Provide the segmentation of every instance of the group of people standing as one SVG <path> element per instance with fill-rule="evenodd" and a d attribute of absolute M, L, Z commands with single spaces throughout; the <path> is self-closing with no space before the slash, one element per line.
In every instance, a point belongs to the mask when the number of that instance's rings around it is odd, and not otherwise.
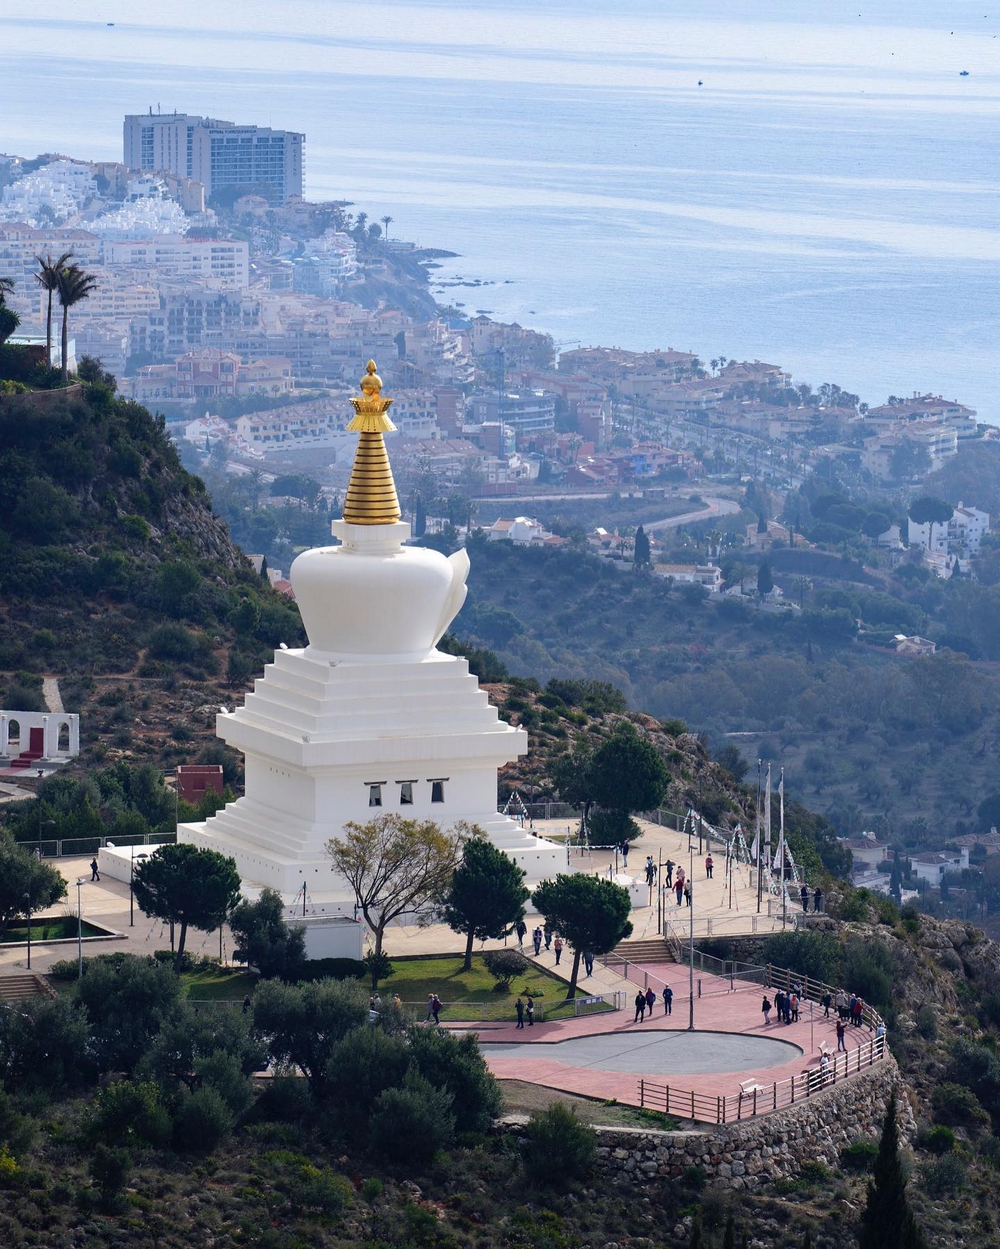
<path fill-rule="evenodd" d="M 656 997 L 656 993 L 650 986 L 644 991 L 637 992 L 635 999 L 635 1011 L 634 1022 L 643 1022 L 647 1013 L 652 1019 Z M 673 990 L 670 985 L 665 985 L 662 995 L 665 1015 L 672 1015 Z"/>
<path fill-rule="evenodd" d="M 767 995 L 764 996 L 761 1009 L 764 1016 L 765 1026 L 770 1024 L 770 1013 L 773 1008 L 776 1012 L 777 1021 L 787 1024 L 799 1021 L 799 1013 L 802 996 L 802 985 L 797 983 L 791 989 L 788 993 L 778 989 L 774 994 L 774 1001 L 773 1006 Z"/>
<path fill-rule="evenodd" d="M 559 967 L 565 944 L 562 937 L 548 926 L 539 924 L 532 931 L 531 940 L 536 958 L 540 956 L 542 948 L 553 951 L 555 958 L 555 965 Z M 584 950 L 582 954 L 586 977 L 592 976 L 595 957 L 592 951 Z M 519 949 L 523 950 L 525 937 L 527 936 L 527 927 L 522 919 L 515 927 Z"/>

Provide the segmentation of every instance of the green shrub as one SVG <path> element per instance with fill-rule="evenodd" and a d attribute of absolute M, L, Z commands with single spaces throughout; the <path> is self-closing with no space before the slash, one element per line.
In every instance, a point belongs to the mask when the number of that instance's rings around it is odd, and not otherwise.
<path fill-rule="evenodd" d="M 528 1124 L 522 1154 L 526 1173 L 532 1179 L 548 1185 L 558 1186 L 582 1179 L 590 1173 L 596 1160 L 596 1135 L 591 1127 L 581 1122 L 574 1111 L 563 1103 L 557 1101 L 543 1111 L 533 1111 Z"/>
<path fill-rule="evenodd" d="M 116 1145 L 161 1147 L 169 1142 L 172 1129 L 170 1117 L 162 1102 L 158 1086 L 154 1082 L 138 1083 L 116 1081 L 100 1091 L 95 1101 L 87 1135 L 92 1140 Z"/>
<path fill-rule="evenodd" d="M 932 1104 L 937 1119 L 944 1124 L 969 1128 L 986 1126 L 990 1121 L 989 1116 L 972 1090 L 956 1082 L 946 1082 L 937 1086 L 932 1093 Z"/>
<path fill-rule="evenodd" d="M 431 1085 L 424 1079 L 410 1073 L 403 1087 L 386 1089 L 376 1100 L 369 1125 L 369 1144 L 375 1154 L 392 1162 L 428 1162 L 437 1151 L 451 1144 L 455 1135 L 455 1121 L 452 1095 Z"/>
<path fill-rule="evenodd" d="M 917 1140 L 918 1147 L 937 1154 L 944 1154 L 954 1150 L 956 1141 L 955 1133 L 951 1128 L 940 1124 L 936 1124 L 928 1128 L 923 1129 L 918 1133 Z"/>
<path fill-rule="evenodd" d="M 131 1159 L 127 1149 L 110 1147 L 102 1142 L 97 1144 L 88 1164 L 90 1173 L 99 1191 L 101 1208 L 108 1213 L 116 1213 L 124 1207 L 124 1191 L 128 1182 L 131 1166 Z"/>
<path fill-rule="evenodd" d="M 937 1037 L 938 1032 L 936 1015 L 933 1008 L 926 1002 L 919 1007 L 915 1014 L 915 1022 L 916 1030 L 923 1039 L 929 1041 L 934 1041 Z"/>
<path fill-rule="evenodd" d="M 213 1054 L 196 1059 L 194 1066 L 195 1074 L 202 1088 L 213 1089 L 220 1097 L 232 1115 L 237 1119 L 244 1114 L 254 1100 L 253 1088 L 235 1055 L 217 1049 Z"/>
<path fill-rule="evenodd" d="M 859 1138 L 842 1148 L 839 1156 L 841 1165 L 845 1170 L 859 1173 L 871 1171 L 878 1155 L 878 1143 L 864 1138 Z"/>
<path fill-rule="evenodd" d="M 233 1116 L 219 1092 L 215 1088 L 205 1087 L 193 1093 L 182 1101 L 176 1116 L 174 1130 L 175 1146 L 181 1150 L 194 1153 L 209 1154 L 229 1135 L 233 1126 Z"/>
<path fill-rule="evenodd" d="M 968 1187 L 969 1179 L 968 1170 L 964 1162 L 954 1153 L 947 1153 L 938 1160 L 922 1167 L 922 1180 L 925 1191 L 933 1197 L 943 1197 L 953 1195 Z"/>
<path fill-rule="evenodd" d="M 326 979 L 347 980 L 363 980 L 366 975 L 366 968 L 363 961 L 349 958 L 324 958 L 326 959 L 305 960 L 295 974 L 297 981 L 308 982 Z"/>
<path fill-rule="evenodd" d="M 336 1111 L 338 1124 L 349 1137 L 362 1134 L 377 1098 L 387 1089 L 402 1085 L 410 1060 L 406 1045 L 398 1038 L 387 1036 L 381 1029 L 363 1027 L 354 1030 L 333 1046 L 326 1068 L 326 1094 L 328 1102 Z"/>
<path fill-rule="evenodd" d="M 312 1116 L 313 1106 L 307 1081 L 299 1076 L 279 1076 L 264 1082 L 265 1086 L 253 1109 L 253 1118 L 282 1123 L 302 1123 Z"/>
<path fill-rule="evenodd" d="M 529 966 L 529 961 L 520 951 L 512 949 L 488 950 L 483 956 L 483 963 L 487 971 L 495 980 L 495 990 L 509 993 L 511 982 L 517 977 L 525 974 Z"/>
<path fill-rule="evenodd" d="M 468 1032 L 458 1039 L 439 1029 L 416 1027 L 411 1029 L 409 1037 L 409 1054 L 412 1069 L 433 1086 L 444 1090 L 453 1097 L 456 1129 L 461 1132 L 487 1132 L 502 1108 L 502 1096 L 496 1080 L 488 1068 L 475 1036 Z"/>

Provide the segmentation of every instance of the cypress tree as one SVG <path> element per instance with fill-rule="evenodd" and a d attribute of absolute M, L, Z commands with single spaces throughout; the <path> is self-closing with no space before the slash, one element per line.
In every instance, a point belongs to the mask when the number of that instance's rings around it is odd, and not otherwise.
<path fill-rule="evenodd" d="M 651 553 L 650 542 L 641 523 L 635 534 L 634 549 L 634 565 L 636 569 L 650 566 L 651 561 Z"/>
<path fill-rule="evenodd" d="M 260 574 L 261 579 L 265 582 L 269 582 L 267 561 L 266 560 L 266 556 L 262 556 L 262 560 Z"/>
<path fill-rule="evenodd" d="M 417 494 L 413 531 L 414 537 L 422 537 L 426 532 L 426 514 L 421 496 Z"/>
<path fill-rule="evenodd" d="M 894 1088 L 887 1105 L 878 1155 L 874 1165 L 873 1179 L 869 1182 L 866 1206 L 859 1231 L 859 1249 L 926 1249 L 926 1242 L 916 1223 L 906 1195 L 906 1182 L 899 1154 L 899 1139 L 896 1113 L 897 1095 Z"/>

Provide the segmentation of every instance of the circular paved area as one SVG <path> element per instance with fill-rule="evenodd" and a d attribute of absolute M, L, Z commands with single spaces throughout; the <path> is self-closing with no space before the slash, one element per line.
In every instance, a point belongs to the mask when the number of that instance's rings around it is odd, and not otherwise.
<path fill-rule="evenodd" d="M 644 1035 L 638 1031 L 579 1036 L 556 1042 L 535 1041 L 529 1049 L 532 1054 L 567 1066 L 633 1074 L 660 1074 L 683 1073 L 687 1075 L 758 1070 L 783 1065 L 802 1056 L 803 1050 L 793 1043 L 767 1037 L 708 1032 L 660 1031 Z M 486 1059 L 523 1058 L 529 1056 L 522 1043 L 509 1044 L 482 1042 L 481 1048 Z"/>

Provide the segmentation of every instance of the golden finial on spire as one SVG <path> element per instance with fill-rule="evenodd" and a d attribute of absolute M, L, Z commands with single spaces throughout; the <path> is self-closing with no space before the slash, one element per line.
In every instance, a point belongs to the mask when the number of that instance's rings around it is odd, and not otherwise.
<path fill-rule="evenodd" d="M 396 428 L 386 413 L 394 400 L 381 397 L 382 380 L 377 374 L 375 362 L 370 359 L 360 385 L 362 396 L 350 399 L 356 414 L 347 427 L 347 432 L 359 432 L 359 441 L 345 500 L 343 518 L 345 522 L 366 525 L 393 524 L 402 519 L 393 479 L 382 435 Z"/>

